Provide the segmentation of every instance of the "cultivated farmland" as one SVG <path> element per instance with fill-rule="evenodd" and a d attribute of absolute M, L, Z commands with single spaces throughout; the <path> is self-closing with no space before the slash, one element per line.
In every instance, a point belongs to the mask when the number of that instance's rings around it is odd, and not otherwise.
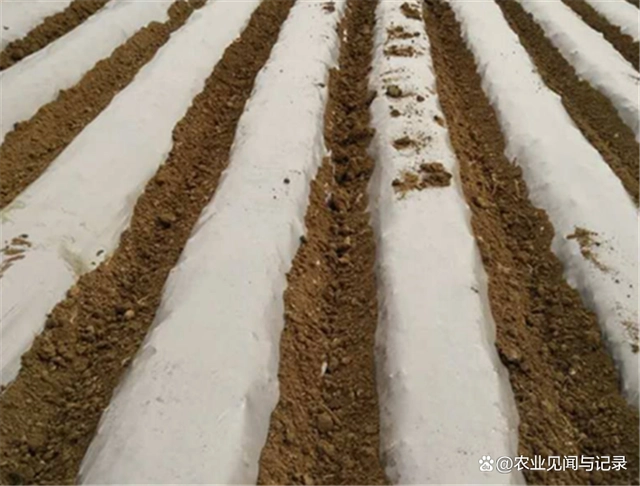
<path fill-rule="evenodd" d="M 512 484 L 639 484 L 638 380 L 639 10 L 635 0 L 405 0 L 46 0 L 0 0 L 2 16 L 0 166 L 0 207 L 2 218 L 1 309 L 0 484 Z"/>

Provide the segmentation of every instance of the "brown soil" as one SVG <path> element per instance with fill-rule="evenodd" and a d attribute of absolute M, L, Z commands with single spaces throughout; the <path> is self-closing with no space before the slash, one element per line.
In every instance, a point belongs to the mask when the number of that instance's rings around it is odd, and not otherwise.
<path fill-rule="evenodd" d="M 333 13 L 335 10 L 335 2 L 331 1 L 323 4 L 323 10 L 328 13 Z"/>
<path fill-rule="evenodd" d="M 400 177 L 393 180 L 392 185 L 395 191 L 396 192 L 401 194 L 401 197 L 404 197 L 406 193 L 417 190 L 421 190 L 422 187 L 420 174 L 412 170 L 406 170 L 401 173 Z"/>
<path fill-rule="evenodd" d="M 640 65 L 640 47 L 638 42 L 634 41 L 633 37 L 622 33 L 621 29 L 617 26 L 611 24 L 590 5 L 584 0 L 563 0 L 565 4 L 572 8 L 590 27 L 602 33 L 606 40 L 614 46 L 617 51 L 638 70 Z"/>
<path fill-rule="evenodd" d="M 627 0 L 627 2 L 632 4 L 640 8 L 640 0 Z"/>
<path fill-rule="evenodd" d="M 589 260 L 602 271 L 608 271 L 608 268 L 604 264 L 600 262 L 597 256 L 597 248 L 601 246 L 601 242 L 598 241 L 598 234 L 583 228 L 576 227 L 574 233 L 565 237 L 568 239 L 573 239 L 577 241 L 580 247 L 582 256 Z"/>
<path fill-rule="evenodd" d="M 445 187 L 450 185 L 452 176 L 444 167 L 441 163 L 435 162 L 425 163 L 420 165 L 420 171 L 423 183 L 425 187 Z"/>
<path fill-rule="evenodd" d="M 425 11 L 437 78 L 438 91 L 459 163 L 464 192 L 472 211 L 472 226 L 489 279 L 489 298 L 496 325 L 496 344 L 500 357 L 508 369 L 520 418 L 519 435 L 519 453 L 527 457 L 557 455 L 626 456 L 628 469 L 620 471 L 524 471 L 527 481 L 532 484 L 638 484 L 638 409 L 627 403 L 621 394 L 617 372 L 604 346 L 596 316 L 585 308 L 578 294 L 563 278 L 563 267 L 550 249 L 554 231 L 545 213 L 530 203 L 526 186 L 518 167 L 505 158 L 505 141 L 495 114 L 482 90 L 473 55 L 466 47 L 453 13 L 447 4 L 430 1 Z"/>
<path fill-rule="evenodd" d="M 422 20 L 422 16 L 421 13 L 419 9 L 413 6 L 408 3 L 403 3 L 401 6 L 401 12 L 408 18 L 419 20 Z"/>
<path fill-rule="evenodd" d="M 24 37 L 8 44 L 0 54 L 0 71 L 4 70 L 26 57 L 42 49 L 52 42 L 66 34 L 78 26 L 104 6 L 110 0 L 73 0 L 65 10 L 45 18 L 42 23 L 37 26 Z"/>
<path fill-rule="evenodd" d="M 21 372 L 0 397 L 0 484 L 66 484 L 75 482 L 80 462 L 95 432 L 99 419 L 129 362 L 139 347 L 154 317 L 168 273 L 175 264 L 202 209 L 210 199 L 227 164 L 236 126 L 252 90 L 255 77 L 268 58 L 294 0 L 266 0 L 260 4 L 240 38 L 230 45 L 183 119 L 176 126 L 173 133 L 174 144 L 166 162 L 149 182 L 136 205 L 131 223 L 113 256 L 95 270 L 83 276 L 54 309 L 46 322 L 46 328 L 23 357 Z"/>
<path fill-rule="evenodd" d="M 408 32 L 404 30 L 403 26 L 396 26 L 388 29 L 387 28 L 388 40 L 399 39 L 408 39 L 420 36 L 420 32 Z"/>
<path fill-rule="evenodd" d="M 403 136 L 393 141 L 393 145 L 396 150 L 401 150 L 409 148 L 419 148 L 419 142 L 407 136 Z"/>
<path fill-rule="evenodd" d="M 394 45 L 385 49 L 384 53 L 386 56 L 407 57 L 413 57 L 416 53 L 415 49 L 411 46 L 400 46 Z"/>
<path fill-rule="evenodd" d="M 107 58 L 99 62 L 72 88 L 60 92 L 56 100 L 43 106 L 30 120 L 16 124 L 14 130 L 8 133 L 0 149 L 0 209 L 12 202 L 15 197 L 40 176 L 49 165 L 85 127 L 105 109 L 118 92 L 127 86 L 142 67 L 151 60 L 159 48 L 169 40 L 171 33 L 183 25 L 195 8 L 200 8 L 205 0 L 192 0 L 190 4 L 183 0 L 178 0 L 169 9 L 169 19 L 164 23 L 152 22 L 141 29 L 125 43 L 119 47 Z"/>
<path fill-rule="evenodd" d="M 366 152 L 373 132 L 369 124 L 369 105 L 372 99 L 367 82 L 372 56 L 376 1 L 351 0 L 343 26 L 349 40 L 341 45 L 339 68 L 331 73 L 326 121 L 326 141 L 333 157 L 324 161 L 311 188 L 310 204 L 306 217 L 308 232 L 294 260 L 285 294 L 285 327 L 281 338 L 279 372 L 280 400 L 272 415 L 268 438 L 260 459 L 259 484 L 380 484 L 387 483 L 379 458 L 379 414 L 374 365 L 374 337 L 377 321 L 375 262 L 375 244 L 367 210 L 367 185 L 373 169 L 373 162 Z"/>
<path fill-rule="evenodd" d="M 560 95 L 566 110 L 584 135 L 600 154 L 620 180 L 637 205 L 639 198 L 639 171 L 640 149 L 633 132 L 621 119 L 609 99 L 594 88 L 586 81 L 579 78 L 574 69 L 546 37 L 543 30 L 518 2 L 501 0 L 498 3 L 510 25 L 531 57 L 546 85 Z"/>
<path fill-rule="evenodd" d="M 435 162 L 430 163 L 424 163 L 419 166 L 419 171 L 407 170 L 403 171 L 400 178 L 396 178 L 392 183 L 395 192 L 400 193 L 402 198 L 408 191 L 420 190 L 437 187 L 445 187 L 450 185 L 452 176 L 444 167 L 441 163 Z"/>

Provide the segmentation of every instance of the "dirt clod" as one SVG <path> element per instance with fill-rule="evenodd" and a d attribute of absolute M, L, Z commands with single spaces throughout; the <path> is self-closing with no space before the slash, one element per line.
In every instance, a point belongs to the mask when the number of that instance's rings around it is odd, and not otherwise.
<path fill-rule="evenodd" d="M 419 20 L 422 20 L 422 15 L 419 9 L 413 6 L 408 3 L 403 3 L 400 8 L 402 13 L 408 18 Z"/>
<path fill-rule="evenodd" d="M 435 162 L 430 163 L 424 163 L 420 165 L 420 169 L 425 187 L 442 187 L 449 186 L 452 178 L 452 176 L 444 167 L 441 163 Z"/>
<path fill-rule="evenodd" d="M 333 420 L 329 414 L 324 412 L 318 416 L 317 425 L 318 429 L 322 432 L 328 432 L 332 430 L 334 425 Z"/>
<path fill-rule="evenodd" d="M 403 92 L 399 86 L 395 85 L 391 85 L 386 88 L 386 95 L 392 98 L 399 98 L 403 96 Z"/>
<path fill-rule="evenodd" d="M 323 4 L 323 10 L 328 13 L 332 13 L 335 12 L 335 2 L 331 1 Z"/>
<path fill-rule="evenodd" d="M 452 176 L 444 167 L 441 163 L 433 162 L 435 163 L 425 163 L 421 164 L 418 171 L 404 170 L 400 178 L 396 178 L 392 183 L 395 191 L 404 197 L 407 192 L 417 190 L 421 190 L 434 187 L 445 187 L 450 185 Z"/>
<path fill-rule="evenodd" d="M 404 30 L 403 26 L 393 26 L 395 27 L 388 28 L 387 31 L 388 36 L 388 40 L 401 39 L 408 39 L 413 38 L 419 36 L 419 33 L 408 32 Z"/>
<path fill-rule="evenodd" d="M 596 251 L 596 248 L 602 245 L 597 238 L 598 234 L 583 228 L 576 227 L 574 233 L 567 236 L 567 239 L 577 241 L 580 247 L 580 251 L 584 258 L 590 261 L 600 269 L 603 271 L 608 271 L 607 267 L 599 261 Z"/>
<path fill-rule="evenodd" d="M 157 216 L 157 220 L 160 226 L 164 228 L 169 228 L 177 221 L 177 217 L 173 213 L 169 212 L 165 212 Z"/>
<path fill-rule="evenodd" d="M 408 136 L 403 136 L 393 141 L 393 146 L 398 150 L 400 150 L 412 147 L 417 147 L 418 145 L 417 141 Z"/>
<path fill-rule="evenodd" d="M 414 57 L 416 53 L 416 49 L 411 46 L 401 46 L 394 45 L 387 47 L 384 51 L 385 56 L 407 57 Z"/>

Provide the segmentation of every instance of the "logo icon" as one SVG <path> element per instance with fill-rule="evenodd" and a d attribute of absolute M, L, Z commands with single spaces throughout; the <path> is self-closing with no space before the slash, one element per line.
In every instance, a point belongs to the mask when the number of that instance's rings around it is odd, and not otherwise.
<path fill-rule="evenodd" d="M 479 461 L 480 467 L 480 471 L 486 472 L 490 472 L 493 471 L 494 467 L 493 468 L 494 460 L 490 458 L 492 457 L 488 455 L 486 456 L 482 456 L 482 457 Z"/>

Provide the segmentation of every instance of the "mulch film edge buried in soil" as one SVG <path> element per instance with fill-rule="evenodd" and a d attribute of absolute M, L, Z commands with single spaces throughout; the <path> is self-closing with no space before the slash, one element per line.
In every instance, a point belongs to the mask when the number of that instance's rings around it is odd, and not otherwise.
<path fill-rule="evenodd" d="M 446 116 L 453 146 L 459 160 L 463 188 L 472 212 L 472 225 L 489 279 L 489 300 L 496 324 L 497 350 L 508 369 L 520 418 L 519 435 L 519 454 L 529 457 L 559 455 L 626 456 L 627 469 L 615 472 L 577 470 L 555 471 L 524 471 L 529 484 L 589 484 L 638 483 L 638 410 L 626 402 L 621 393 L 617 372 L 604 346 L 596 316 L 586 309 L 577 292 L 564 281 L 562 265 L 550 250 L 554 231 L 545 213 L 531 204 L 520 170 L 504 157 L 505 142 L 495 114 L 483 92 L 473 56 L 464 44 L 458 24 L 449 6 L 437 1 L 428 1 L 425 14 L 437 78 L 438 94 Z"/>
<path fill-rule="evenodd" d="M 184 25 L 194 10 L 205 4 L 204 0 L 176 0 L 168 10 L 169 19 L 163 23 L 154 21 L 138 31 L 107 58 L 100 61 L 73 87 L 61 91 L 56 99 L 40 108 L 36 114 L 27 121 L 18 123 L 12 131 L 7 134 L 0 148 L 0 209 L 8 205 L 29 185 L 36 180 L 81 131 L 107 107 L 116 94 L 129 85 L 141 68 L 151 60 L 160 48 L 169 40 L 172 33 Z"/>
<path fill-rule="evenodd" d="M 37 26 L 24 36 L 9 43 L 0 53 L 0 71 L 5 70 L 26 57 L 40 50 L 77 27 L 103 7 L 109 0 L 73 0 L 66 9 L 44 19 L 42 23 Z"/>
<path fill-rule="evenodd" d="M 560 95 L 565 108 L 582 133 L 597 150 L 619 179 L 637 205 L 640 191 L 639 182 L 640 147 L 631 129 L 621 119 L 616 109 L 608 98 L 578 76 L 575 70 L 545 35 L 543 30 L 518 2 L 509 0 L 498 0 L 498 4 L 511 28 L 516 34 L 537 68 L 539 74 L 549 88 Z"/>
<path fill-rule="evenodd" d="M 608 42 L 613 45 L 618 52 L 637 70 L 640 68 L 640 47 L 638 42 L 633 39 L 630 35 L 624 34 L 618 26 L 613 25 L 584 0 L 564 0 L 562 1 L 576 12 L 582 19 L 586 23 L 593 29 L 601 33 Z"/>
<path fill-rule="evenodd" d="M 51 313 L 44 330 L 23 358 L 23 365 L 19 375 L 0 396 L 0 483 L 66 484 L 74 482 L 83 456 L 95 432 L 99 419 L 130 360 L 135 354 L 152 322 L 161 298 L 164 282 L 179 256 L 202 209 L 210 199 L 227 164 L 236 126 L 251 93 L 256 75 L 266 62 L 294 0 L 265 0 L 259 5 L 241 36 L 227 50 L 185 116 L 176 126 L 173 133 L 174 146 L 166 162 L 149 182 L 138 201 L 128 230 L 122 235 L 119 247 L 111 258 L 95 270 L 83 276 Z"/>
<path fill-rule="evenodd" d="M 339 59 L 339 68 L 330 72 L 329 97 L 325 119 L 325 139 L 332 156 L 324 161 L 311 187 L 310 203 L 305 219 L 307 232 L 288 275 L 288 287 L 285 293 L 285 326 L 281 337 L 279 371 L 280 400 L 271 417 L 269 433 L 260 461 L 259 484 L 383 484 L 387 482 L 379 456 L 379 412 L 375 377 L 374 342 L 377 320 L 377 290 L 375 274 L 375 244 L 367 210 L 367 185 L 373 170 L 373 162 L 366 152 L 373 133 L 370 127 L 369 105 L 373 98 L 367 84 L 373 53 L 373 30 L 377 1 L 350 0 L 342 27 L 344 34 Z"/>

